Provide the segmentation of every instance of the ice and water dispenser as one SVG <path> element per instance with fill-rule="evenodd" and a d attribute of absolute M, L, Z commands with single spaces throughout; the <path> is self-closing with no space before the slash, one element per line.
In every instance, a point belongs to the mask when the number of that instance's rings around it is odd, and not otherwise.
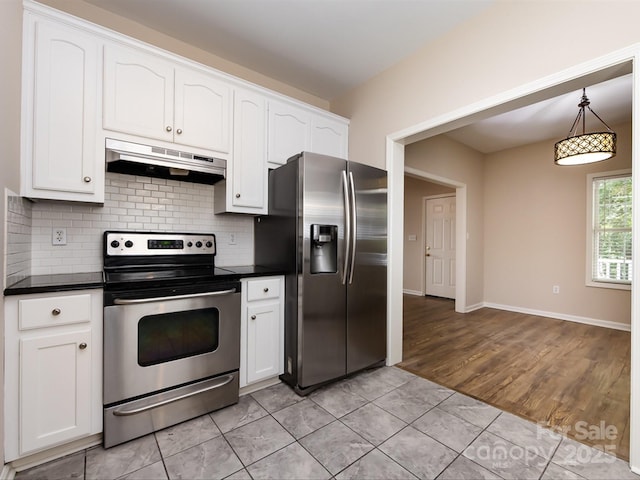
<path fill-rule="evenodd" d="M 337 273 L 338 229 L 337 225 L 311 224 L 310 261 L 310 274 L 329 273 Z"/>

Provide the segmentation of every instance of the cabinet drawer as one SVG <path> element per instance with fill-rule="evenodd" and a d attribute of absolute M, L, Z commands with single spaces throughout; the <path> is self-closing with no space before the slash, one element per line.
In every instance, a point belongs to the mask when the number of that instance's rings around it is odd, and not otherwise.
<path fill-rule="evenodd" d="M 91 313 L 91 298 L 89 294 L 84 294 L 80 295 L 75 295 L 19 300 L 19 330 L 24 330 L 70 324 L 89 322 Z"/>
<path fill-rule="evenodd" d="M 252 301 L 265 299 L 278 298 L 280 295 L 280 280 L 276 278 L 275 279 L 253 280 L 249 280 L 247 283 L 247 300 Z"/>

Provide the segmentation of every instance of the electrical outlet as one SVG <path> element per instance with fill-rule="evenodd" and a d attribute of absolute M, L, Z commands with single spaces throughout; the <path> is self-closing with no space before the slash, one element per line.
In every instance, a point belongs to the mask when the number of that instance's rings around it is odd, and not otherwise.
<path fill-rule="evenodd" d="M 66 245 L 67 243 L 67 233 L 65 228 L 53 228 L 52 235 L 52 245 Z"/>
<path fill-rule="evenodd" d="M 236 234 L 234 233 L 230 233 L 229 236 L 229 245 L 235 245 L 236 243 Z"/>
<path fill-rule="evenodd" d="M 558 285 L 554 285 L 552 288 L 553 295 L 554 294 L 559 294 L 560 290 L 560 287 Z"/>

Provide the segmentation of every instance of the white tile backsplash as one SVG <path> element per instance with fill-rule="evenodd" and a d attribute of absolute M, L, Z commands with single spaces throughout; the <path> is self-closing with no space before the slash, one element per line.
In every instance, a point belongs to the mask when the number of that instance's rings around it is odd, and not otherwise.
<path fill-rule="evenodd" d="M 7 224 L 7 234 L 6 269 L 7 285 L 18 281 L 24 278 L 30 274 L 32 265 L 31 258 L 32 228 L 32 202 L 19 196 L 7 191 L 7 200 L 6 204 L 7 212 L 6 218 Z"/>
<path fill-rule="evenodd" d="M 66 202 L 40 201 L 31 205 L 30 247 L 31 275 L 102 271 L 102 233 L 107 230 L 137 230 L 212 233 L 216 234 L 217 247 L 216 266 L 253 264 L 253 217 L 241 215 L 214 215 L 214 186 L 106 172 L 105 202 L 104 206 Z M 67 245 L 52 245 L 52 230 L 59 227 L 67 228 Z M 235 234 L 235 245 L 230 245 L 230 233 Z"/>

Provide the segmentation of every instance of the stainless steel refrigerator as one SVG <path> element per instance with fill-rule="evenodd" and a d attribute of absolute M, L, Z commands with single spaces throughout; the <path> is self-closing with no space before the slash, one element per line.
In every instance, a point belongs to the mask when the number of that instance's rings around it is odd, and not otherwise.
<path fill-rule="evenodd" d="M 284 165 L 269 172 L 269 215 L 255 218 L 255 264 L 279 268 L 286 272 L 285 341 L 285 371 L 281 379 L 293 386 L 298 393 L 305 394 L 325 383 L 384 362 L 386 357 L 387 257 L 387 171 L 338 158 L 304 152 L 293 157 Z"/>

